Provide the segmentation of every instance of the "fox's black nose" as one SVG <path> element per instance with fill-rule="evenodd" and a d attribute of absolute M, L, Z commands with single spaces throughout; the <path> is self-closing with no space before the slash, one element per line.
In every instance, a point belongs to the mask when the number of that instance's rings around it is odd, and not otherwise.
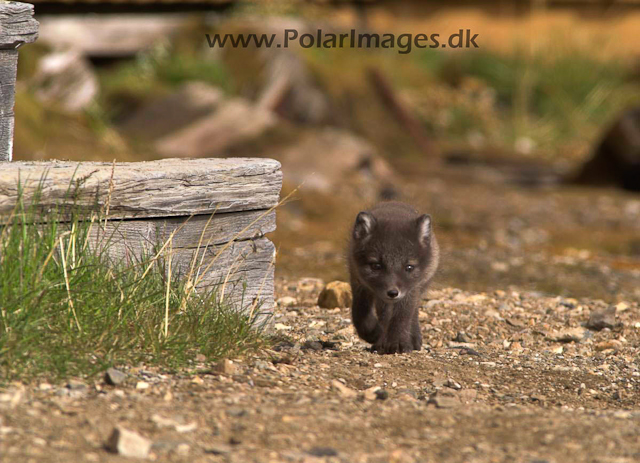
<path fill-rule="evenodd" d="M 398 290 L 393 289 L 388 291 L 387 292 L 388 297 L 392 299 L 396 298 L 399 294 Z"/>

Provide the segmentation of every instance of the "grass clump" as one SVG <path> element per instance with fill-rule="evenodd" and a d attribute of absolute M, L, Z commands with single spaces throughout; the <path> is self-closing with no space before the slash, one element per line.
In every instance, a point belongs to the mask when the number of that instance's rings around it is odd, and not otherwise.
<path fill-rule="evenodd" d="M 519 50 L 506 54 L 488 51 L 473 50 L 468 52 L 446 55 L 439 51 L 428 51 L 417 55 L 419 62 L 435 82 L 436 88 L 447 95 L 441 110 L 447 114 L 447 124 L 440 128 L 453 137 L 459 137 L 472 131 L 480 131 L 493 146 L 511 146 L 520 137 L 528 137 L 540 148 L 552 156 L 563 154 L 567 146 L 588 144 L 619 112 L 631 105 L 640 102 L 640 86 L 634 82 L 630 66 L 615 58 L 601 60 L 576 50 L 526 52 Z M 426 111 L 425 119 L 437 119 L 441 114 L 434 114 L 434 98 L 425 102 L 431 112 Z M 445 84 L 444 88 L 438 87 L 437 82 Z"/>
<path fill-rule="evenodd" d="M 160 254 L 128 260 L 110 258 L 108 252 L 112 244 L 108 236 L 95 246 L 101 217 L 53 210 L 43 215 L 37 206 L 37 198 L 27 207 L 20 194 L 16 207 L 0 227 L 0 381 L 36 377 L 64 378 L 70 376 L 90 376 L 112 365 L 143 362 L 173 369 L 185 365 L 198 353 L 212 360 L 233 355 L 260 346 L 264 339 L 254 324 L 257 314 L 246 314 L 218 301 L 215 292 L 191 292 L 192 283 L 168 272 Z"/>
<path fill-rule="evenodd" d="M 140 54 L 133 60 L 103 69 L 99 69 L 98 76 L 100 84 L 100 92 L 99 105 L 110 120 L 118 121 L 146 102 L 170 93 L 182 84 L 194 81 L 202 82 L 221 89 L 227 93 L 233 93 L 233 86 L 227 68 L 208 50 L 204 49 L 204 32 L 199 38 L 201 46 L 191 48 L 179 43 L 161 42 L 149 50 Z"/>

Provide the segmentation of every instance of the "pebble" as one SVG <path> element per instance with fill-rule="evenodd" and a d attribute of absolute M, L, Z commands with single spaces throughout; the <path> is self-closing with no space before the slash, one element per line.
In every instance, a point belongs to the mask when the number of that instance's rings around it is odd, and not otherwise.
<path fill-rule="evenodd" d="M 66 388 L 70 390 L 71 391 L 86 391 L 88 387 L 87 386 L 84 382 L 79 381 L 75 380 L 71 380 L 66 384 Z"/>
<path fill-rule="evenodd" d="M 190 432 L 196 430 L 198 426 L 195 422 L 183 423 L 181 419 L 166 418 L 158 414 L 154 414 L 151 418 L 151 421 L 159 428 L 171 428 L 175 429 L 178 433 L 185 433 Z"/>
<path fill-rule="evenodd" d="M 305 341 L 304 345 L 303 343 L 303 348 L 305 349 L 317 351 L 321 351 L 323 348 L 323 344 L 319 341 Z"/>
<path fill-rule="evenodd" d="M 620 341 L 616 340 L 608 340 L 610 341 L 606 341 L 600 342 L 595 345 L 595 349 L 598 351 L 605 351 L 609 350 L 616 351 L 622 349 L 622 344 Z"/>
<path fill-rule="evenodd" d="M 233 407 L 226 410 L 226 414 L 231 417 L 235 417 L 236 418 L 244 416 L 248 414 L 246 409 L 241 408 L 237 407 Z"/>
<path fill-rule="evenodd" d="M 120 385 L 126 380 L 127 376 L 126 374 L 114 368 L 108 368 L 105 373 L 104 379 L 107 384 L 115 386 Z"/>
<path fill-rule="evenodd" d="M 293 329 L 291 326 L 280 323 L 276 323 L 274 326 L 274 329 L 278 331 L 289 331 Z"/>
<path fill-rule="evenodd" d="M 144 390 L 148 389 L 150 385 L 147 382 L 143 381 L 138 381 L 136 385 L 136 389 L 139 390 Z"/>
<path fill-rule="evenodd" d="M 152 443 L 150 440 L 133 431 L 128 430 L 117 425 L 113 430 L 105 446 L 110 452 L 131 458 L 148 458 Z"/>
<path fill-rule="evenodd" d="M 621 313 L 627 311 L 630 307 L 630 305 L 628 303 L 624 302 L 619 302 L 615 307 L 616 314 L 617 313 Z"/>
<path fill-rule="evenodd" d="M 324 280 L 317 278 L 303 278 L 299 280 L 296 288 L 299 293 L 309 293 L 321 290 L 324 285 Z"/>
<path fill-rule="evenodd" d="M 332 309 L 335 308 L 346 308 L 351 306 L 352 302 L 352 294 L 350 285 L 348 283 L 340 281 L 334 281 L 327 284 L 322 290 L 319 295 L 317 305 L 322 308 Z"/>
<path fill-rule="evenodd" d="M 337 380 L 332 380 L 331 385 L 334 390 L 338 391 L 341 396 L 345 398 L 352 398 L 357 396 L 357 392 L 343 384 L 343 383 Z"/>
<path fill-rule="evenodd" d="M 226 455 L 230 453 L 231 451 L 231 447 L 227 445 L 223 444 L 218 444 L 220 445 L 210 445 L 204 448 L 204 452 L 208 454 L 217 455 Z"/>
<path fill-rule="evenodd" d="M 612 306 L 606 309 L 598 310 L 592 312 L 588 321 L 586 327 L 593 330 L 598 331 L 608 328 L 611 329 L 615 327 L 616 322 L 615 318 L 616 308 Z"/>
<path fill-rule="evenodd" d="M 568 328 L 563 330 L 557 331 L 552 332 L 547 334 L 547 338 L 552 341 L 557 342 L 561 342 L 565 343 L 574 342 L 579 343 L 584 339 L 586 335 L 586 329 L 579 327 L 577 328 Z"/>
<path fill-rule="evenodd" d="M 217 364 L 214 370 L 219 373 L 227 375 L 232 375 L 236 373 L 237 369 L 236 365 L 230 360 L 226 359 Z"/>
<path fill-rule="evenodd" d="M 451 379 L 447 379 L 447 380 L 444 385 L 447 387 L 452 388 L 450 389 L 458 390 L 462 389 L 462 386 L 458 383 L 455 381 Z"/>
<path fill-rule="evenodd" d="M 277 304 L 282 307 L 292 307 L 298 305 L 298 302 L 296 298 L 289 296 L 285 296 L 277 299 Z"/>
<path fill-rule="evenodd" d="M 463 347 L 462 349 L 461 347 L 459 354 L 461 355 L 465 355 L 476 356 L 480 357 L 483 355 L 481 353 L 470 347 Z"/>
<path fill-rule="evenodd" d="M 374 386 L 369 388 L 364 391 L 364 399 L 372 401 L 377 399 L 377 394 L 378 392 L 381 388 L 378 386 Z"/>
<path fill-rule="evenodd" d="M 35 445 L 42 446 L 46 446 L 47 442 L 45 439 L 38 437 L 34 437 L 32 441 Z"/>
<path fill-rule="evenodd" d="M 317 457 L 326 457 L 337 456 L 339 452 L 335 449 L 331 447 L 315 447 L 306 452 L 310 455 Z"/>
<path fill-rule="evenodd" d="M 452 408 L 456 407 L 460 405 L 459 399 L 455 396 L 447 394 L 444 394 L 438 391 L 430 396 L 428 403 L 434 405 L 438 408 Z"/>

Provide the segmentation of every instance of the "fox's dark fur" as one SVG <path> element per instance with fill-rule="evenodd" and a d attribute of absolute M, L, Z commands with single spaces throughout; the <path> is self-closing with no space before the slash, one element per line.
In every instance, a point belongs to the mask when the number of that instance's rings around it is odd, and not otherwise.
<path fill-rule="evenodd" d="M 423 294 L 436 271 L 439 260 L 439 248 L 433 232 L 430 215 L 418 213 L 412 206 L 398 202 L 386 202 L 358 214 L 354 225 L 348 253 L 350 278 L 353 293 L 352 320 L 359 336 L 373 345 L 373 349 L 380 353 L 399 353 L 422 349 L 422 337 L 418 319 L 419 305 Z"/>

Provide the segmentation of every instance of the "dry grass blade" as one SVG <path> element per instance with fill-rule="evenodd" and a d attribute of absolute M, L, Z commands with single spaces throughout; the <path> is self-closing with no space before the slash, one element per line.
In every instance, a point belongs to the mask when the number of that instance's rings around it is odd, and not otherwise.
<path fill-rule="evenodd" d="M 165 306 L 164 333 L 165 338 L 168 337 L 169 323 L 169 306 L 170 308 L 169 299 L 171 286 L 172 266 L 172 245 L 170 242 L 169 246 L 169 250 L 167 260 L 167 276 L 166 283 Z"/>
<path fill-rule="evenodd" d="M 64 278 L 64 281 L 67 293 L 68 301 L 69 308 L 72 313 L 77 327 L 80 332 L 82 331 L 75 309 L 71 295 L 71 293 L 68 275 L 66 262 L 64 245 L 62 237 L 60 237 L 59 240 Z"/>
<path fill-rule="evenodd" d="M 292 197 L 297 192 L 300 186 L 290 192 L 286 197 L 282 199 L 275 205 L 268 209 L 263 213 L 261 214 L 249 224 L 236 234 L 236 237 L 241 236 L 254 225 L 276 209 L 286 203 L 290 197 Z M 235 243 L 235 241 L 231 240 L 223 246 L 221 248 L 203 270 L 201 269 L 200 273 L 193 287 L 197 287 L 222 253 Z M 208 248 L 209 243 L 207 245 Z"/>

